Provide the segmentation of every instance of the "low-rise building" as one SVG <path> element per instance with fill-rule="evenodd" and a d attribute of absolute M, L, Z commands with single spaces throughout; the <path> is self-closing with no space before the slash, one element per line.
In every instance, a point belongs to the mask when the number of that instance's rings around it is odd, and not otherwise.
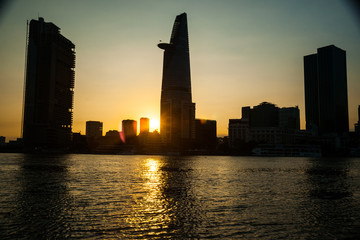
<path fill-rule="evenodd" d="M 297 132 L 300 132 L 300 120 L 298 107 L 292 107 L 280 108 L 273 104 L 265 102 L 251 108 L 248 106 L 242 108 L 242 119 L 229 119 L 229 148 L 237 148 L 242 145 L 250 142 L 266 144 L 294 144 L 296 141 Z"/>

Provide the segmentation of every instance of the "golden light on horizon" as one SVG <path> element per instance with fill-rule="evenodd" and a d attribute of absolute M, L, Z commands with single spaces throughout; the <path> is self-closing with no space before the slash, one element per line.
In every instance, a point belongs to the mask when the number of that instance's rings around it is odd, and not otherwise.
<path fill-rule="evenodd" d="M 72 131 L 85 135 L 86 121 L 92 120 L 103 122 L 103 134 L 111 130 L 122 131 L 119 122 L 125 119 L 133 119 L 138 121 L 142 117 L 151 118 L 150 131 L 160 130 L 160 111 L 160 105 L 163 63 L 163 52 L 156 46 L 159 38 L 168 39 L 175 14 L 181 13 L 162 14 L 175 9 L 184 9 L 188 14 L 190 43 L 192 97 L 196 107 L 196 116 L 217 120 L 217 132 L 219 136 L 228 136 L 228 120 L 241 118 L 241 106 L 255 106 L 264 101 L 270 102 L 282 107 L 299 106 L 301 129 L 305 129 L 305 113 L 303 57 L 319 47 L 333 44 L 347 51 L 348 105 L 350 130 L 354 132 L 354 125 L 358 120 L 357 110 L 360 100 L 359 62 L 360 56 L 359 40 L 360 36 L 354 16 L 347 4 L 332 0 L 325 9 L 322 4 L 311 4 L 311 12 L 299 2 L 287 5 L 263 1 L 261 6 L 250 1 L 234 1 L 230 4 L 222 5 L 217 1 L 209 1 L 205 9 L 201 3 L 188 1 L 176 1 L 176 5 L 170 1 L 155 1 L 153 11 L 144 11 L 144 7 L 136 1 L 111 1 L 107 4 L 74 4 L 70 1 L 52 1 L 47 5 L 38 0 L 32 1 L 20 0 L 21 4 L 9 4 L 0 20 L 1 37 L 0 58 L 4 64 L 0 65 L 0 102 L 5 103 L 0 105 L 0 135 L 6 137 L 6 141 L 15 140 L 21 135 L 24 75 L 26 71 L 24 63 L 26 51 L 24 39 L 26 32 L 26 19 L 36 19 L 33 9 L 46 14 L 45 21 L 52 22 L 61 29 L 61 33 L 75 44 L 76 55 L 73 119 Z M 214 19 L 209 12 L 213 10 L 224 17 Z M 140 15 L 148 21 L 142 22 L 134 21 L 134 16 Z M 294 17 L 290 18 L 288 13 L 295 10 Z M 105 11 L 98 11 L 99 6 L 104 7 Z M 204 25 L 205 21 L 210 23 L 211 28 Z M 269 31 L 269 25 L 277 27 Z M 316 34 L 320 28 L 323 34 Z M 320 13 L 322 21 L 317 21 Z M 233 27 L 232 23 L 237 23 L 237 28 Z"/>
<path fill-rule="evenodd" d="M 150 118 L 150 132 L 152 132 L 156 130 L 159 132 L 160 132 L 160 122 L 159 120 L 154 118 Z"/>

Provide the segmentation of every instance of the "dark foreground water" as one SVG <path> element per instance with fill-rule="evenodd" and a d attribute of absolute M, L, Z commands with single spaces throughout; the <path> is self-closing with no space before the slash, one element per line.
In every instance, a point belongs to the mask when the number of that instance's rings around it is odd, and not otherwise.
<path fill-rule="evenodd" d="M 247 157 L 204 157 L 125 156 L 83 155 L 66 155 L 50 156 L 15 154 L 0 154 L 0 239 L 66 239 L 70 238 L 87 239 L 187 239 L 191 238 L 240 239 L 360 239 L 360 159 L 265 158 Z"/>

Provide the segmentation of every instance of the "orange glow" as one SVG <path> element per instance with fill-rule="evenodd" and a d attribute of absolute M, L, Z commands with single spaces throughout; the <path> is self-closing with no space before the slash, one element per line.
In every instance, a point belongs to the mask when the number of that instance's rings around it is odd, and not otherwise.
<path fill-rule="evenodd" d="M 151 118 L 150 121 L 150 131 L 152 132 L 156 130 L 159 132 L 160 132 L 160 123 L 158 119 Z"/>
<path fill-rule="evenodd" d="M 202 124 L 206 124 L 207 120 L 205 119 L 200 119 L 200 123 Z"/>
<path fill-rule="evenodd" d="M 148 177 L 151 178 L 151 174 L 156 173 L 159 169 L 159 160 L 154 159 L 150 158 L 148 159 L 146 159 L 146 165 L 148 169 Z"/>

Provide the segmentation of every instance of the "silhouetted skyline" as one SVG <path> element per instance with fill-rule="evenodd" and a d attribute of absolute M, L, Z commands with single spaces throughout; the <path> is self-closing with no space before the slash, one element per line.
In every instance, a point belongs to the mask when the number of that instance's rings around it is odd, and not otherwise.
<path fill-rule="evenodd" d="M 50 2 L 18 0 L 8 4 L 0 19 L 1 41 L 0 88 L 0 111 L 2 116 L 0 120 L 0 135 L 7 136 L 7 140 L 20 136 L 24 77 L 26 20 L 35 19 L 39 16 L 61 27 L 61 32 L 77 45 L 76 93 L 75 98 L 73 131 L 85 133 L 85 122 L 91 118 L 104 122 L 104 132 L 113 129 L 121 129 L 121 119 L 138 119 L 143 116 L 158 120 L 160 116 L 160 94 L 162 67 L 162 53 L 154 47 L 161 40 L 166 41 L 174 18 L 178 13 L 187 12 L 191 45 L 191 63 L 193 100 L 197 105 L 197 118 L 217 119 L 218 135 L 226 135 L 228 119 L 239 115 L 241 106 L 253 106 L 263 101 L 275 102 L 281 106 L 299 106 L 300 112 L 301 129 L 305 129 L 305 110 L 302 56 L 313 53 L 318 47 L 333 44 L 347 50 L 348 87 L 350 130 L 354 130 L 354 124 L 357 120 L 357 107 L 360 101 L 360 70 L 358 66 L 360 59 L 360 36 L 359 25 L 350 5 L 341 0 L 289 2 L 275 1 L 258 3 L 253 1 L 180 1 L 176 2 L 150 1 L 90 1 L 86 3 L 69 1 Z"/>
<path fill-rule="evenodd" d="M 242 154 L 251 154 L 254 147 L 264 144 L 270 145 L 272 149 L 273 149 L 279 146 L 292 145 L 292 147 L 299 144 L 298 140 L 300 135 L 300 123 L 299 125 L 300 116 L 298 106 L 292 107 L 285 107 L 279 108 L 274 103 L 264 102 L 254 107 L 246 106 L 242 107 L 242 115 L 241 119 L 229 119 L 229 146 L 230 150 L 235 150 Z M 279 155 L 285 153 L 278 152 Z"/>

